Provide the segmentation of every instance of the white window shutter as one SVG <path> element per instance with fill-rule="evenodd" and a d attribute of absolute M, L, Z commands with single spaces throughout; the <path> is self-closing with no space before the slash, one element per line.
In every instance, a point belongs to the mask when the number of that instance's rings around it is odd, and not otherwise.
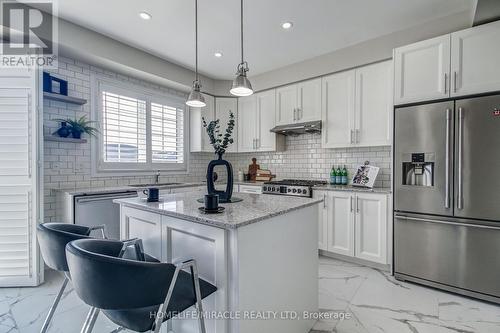
<path fill-rule="evenodd" d="M 36 147 L 34 148 L 37 121 L 34 113 L 36 104 L 37 96 L 35 71 L 31 71 L 30 75 L 26 75 L 26 71 L 20 70 L 18 77 L 13 69 L 0 75 L 0 286 L 29 286 L 38 284 L 38 255 L 36 243 L 36 196 L 36 180 L 33 173 L 35 167 Z"/>

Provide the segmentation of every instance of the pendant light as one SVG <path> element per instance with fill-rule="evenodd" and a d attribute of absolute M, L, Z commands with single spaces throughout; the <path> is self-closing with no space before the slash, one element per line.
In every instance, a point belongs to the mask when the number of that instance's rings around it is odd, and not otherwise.
<path fill-rule="evenodd" d="M 205 100 L 203 96 L 200 91 L 201 85 L 199 81 L 198 72 L 198 0 L 195 0 L 195 79 L 193 83 L 191 91 L 186 102 L 187 105 L 191 107 L 205 107 L 206 105 Z"/>
<path fill-rule="evenodd" d="M 248 64 L 244 59 L 243 44 L 243 0 L 241 0 L 241 6 L 240 4 L 241 12 L 241 62 L 237 68 L 236 78 L 233 80 L 232 87 L 230 91 L 231 94 L 237 96 L 249 96 L 253 94 L 253 90 L 250 82 L 247 77 L 247 72 L 249 71 Z"/>

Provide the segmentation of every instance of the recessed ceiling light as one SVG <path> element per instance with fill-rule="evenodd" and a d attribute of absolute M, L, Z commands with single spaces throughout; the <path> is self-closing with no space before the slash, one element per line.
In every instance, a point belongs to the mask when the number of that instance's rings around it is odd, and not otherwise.
<path fill-rule="evenodd" d="M 142 19 L 146 20 L 150 20 L 152 17 L 152 15 L 144 11 L 143 11 L 139 13 L 139 15 Z"/>
<path fill-rule="evenodd" d="M 286 30 L 287 30 L 291 28 L 292 28 L 293 24 L 292 22 L 285 22 L 283 23 L 282 23 L 281 27 Z"/>
<path fill-rule="evenodd" d="M 224 55 L 220 52 L 215 52 L 214 55 L 215 57 L 220 58 Z"/>

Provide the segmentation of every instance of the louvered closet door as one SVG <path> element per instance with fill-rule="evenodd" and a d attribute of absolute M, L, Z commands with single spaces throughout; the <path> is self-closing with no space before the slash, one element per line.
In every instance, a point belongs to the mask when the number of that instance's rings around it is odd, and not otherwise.
<path fill-rule="evenodd" d="M 36 183 L 33 175 L 35 151 L 33 147 L 33 138 L 36 133 L 36 122 L 33 111 L 35 105 L 32 97 L 35 90 L 35 78 L 35 72 L 29 77 L 25 75 L 16 77 L 14 75 L 7 77 L 0 75 L 0 286 L 17 286 L 36 285 L 38 281 L 36 241 L 35 230 L 36 212 L 35 195 Z"/>

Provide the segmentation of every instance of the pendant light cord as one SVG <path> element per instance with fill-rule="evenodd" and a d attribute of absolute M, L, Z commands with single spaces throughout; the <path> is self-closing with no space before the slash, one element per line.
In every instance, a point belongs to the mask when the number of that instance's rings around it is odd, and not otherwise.
<path fill-rule="evenodd" d="M 198 0 L 195 0 L 195 81 L 198 82 Z"/>
<path fill-rule="evenodd" d="M 244 61 L 244 57 L 243 38 L 243 0 L 241 0 L 240 10 L 241 14 L 240 18 L 241 30 L 241 63 L 245 62 Z"/>

